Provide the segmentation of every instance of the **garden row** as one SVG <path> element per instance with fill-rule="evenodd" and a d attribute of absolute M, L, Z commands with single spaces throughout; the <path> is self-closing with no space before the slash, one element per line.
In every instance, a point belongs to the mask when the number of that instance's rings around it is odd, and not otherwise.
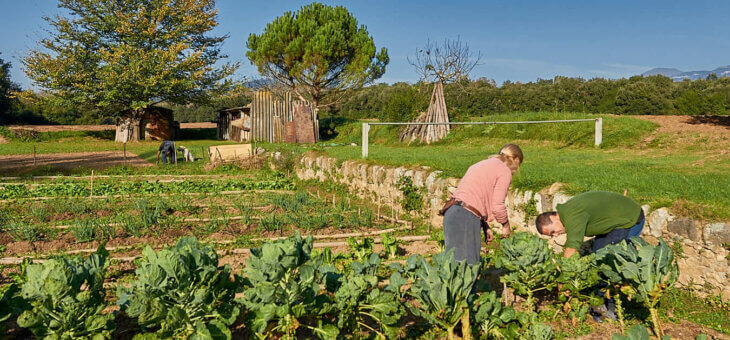
<path fill-rule="evenodd" d="M 39 186 L 26 184 L 6 184 L 1 187 L 0 194 L 0 200 L 10 200 L 24 198 L 57 197 L 111 196 L 118 195 L 163 194 L 182 193 L 205 193 L 246 190 L 291 190 L 294 186 L 292 180 L 280 173 L 274 173 L 273 175 L 257 178 L 214 180 L 216 181 L 206 180 L 169 181 L 164 182 L 154 181 L 115 181 L 111 180 L 86 183 L 73 181 L 43 185 Z"/>
<path fill-rule="evenodd" d="M 436 254 L 430 259 L 417 255 L 386 265 L 379 254 L 372 251 L 372 239 L 350 240 L 350 255 L 334 256 L 329 248 L 313 252 L 313 237 L 303 238 L 297 233 L 289 238 L 266 242 L 251 251 L 242 273 L 233 273 L 229 265 L 219 266 L 216 250 L 189 237 L 181 238 L 176 245 L 157 251 L 147 246 L 137 262 L 134 276 L 117 286 L 116 305 L 122 313 L 105 312 L 113 299 L 103 287 L 108 265 L 107 252 L 102 248 L 87 258 L 62 256 L 37 264 L 26 263 L 16 283 L 5 288 L 0 321 L 17 317 L 17 325 L 30 330 L 35 336 L 60 339 L 137 337 L 146 339 L 163 338 L 229 339 L 233 336 L 292 338 L 400 338 L 445 336 L 451 340 L 460 334 L 464 338 L 551 339 L 554 333 L 534 307 L 534 292 L 554 289 L 560 284 L 564 301 L 553 301 L 565 315 L 577 319 L 584 319 L 589 306 L 603 303 L 603 297 L 615 298 L 621 312 L 621 302 L 629 299 L 642 304 L 650 312 L 654 333 L 663 334 L 655 312 L 661 295 L 676 281 L 677 267 L 671 250 L 661 241 L 656 247 L 638 239 L 608 247 L 594 255 L 562 259 L 550 250 L 546 242 L 534 235 L 519 233 L 502 241 L 498 250 L 482 259 L 482 265 L 455 262 L 452 252 Z M 501 280 L 526 299 L 526 305 L 518 310 L 503 304 L 499 296 L 483 280 L 485 272 L 502 269 Z M 394 256 L 399 244 L 383 236 L 385 256 Z M 645 328 L 638 326 L 629 330 L 641 339 L 649 339 Z M 611 283 L 599 292 L 599 282 Z"/>
<path fill-rule="evenodd" d="M 92 241 L 108 241 L 117 247 L 142 237 L 178 236 L 188 234 L 203 237 L 213 234 L 218 234 L 217 238 L 225 237 L 235 239 L 253 231 L 262 236 L 279 236 L 294 230 L 305 232 L 317 231 L 324 234 L 344 230 L 360 230 L 381 229 L 398 220 L 380 215 L 366 207 L 353 205 L 349 200 L 341 199 L 333 203 L 302 190 L 288 194 L 278 194 L 230 197 L 223 201 L 219 200 L 203 204 L 194 202 L 182 196 L 140 198 L 121 203 L 117 200 L 91 201 L 73 201 L 67 204 L 62 201 L 49 201 L 53 204 L 33 203 L 29 205 L 15 204 L 0 210 L 0 239 L 4 240 L 5 254 L 22 256 L 29 242 L 33 251 L 61 249 L 75 248 Z M 55 240 L 62 240 L 66 244 L 60 244 Z M 50 249 L 45 246 L 51 244 L 55 246 Z"/>

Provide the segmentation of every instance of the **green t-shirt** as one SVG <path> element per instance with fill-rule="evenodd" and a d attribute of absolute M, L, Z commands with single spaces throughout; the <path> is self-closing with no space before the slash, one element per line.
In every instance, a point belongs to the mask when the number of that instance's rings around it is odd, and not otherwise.
<path fill-rule="evenodd" d="M 640 214 L 641 208 L 638 204 L 629 198 L 616 193 L 597 191 L 580 193 L 563 204 L 558 204 L 556 209 L 560 219 L 564 226 L 567 236 L 565 247 L 579 249 L 585 236 L 593 236 L 606 234 L 617 228 L 629 228 L 635 225 Z"/>

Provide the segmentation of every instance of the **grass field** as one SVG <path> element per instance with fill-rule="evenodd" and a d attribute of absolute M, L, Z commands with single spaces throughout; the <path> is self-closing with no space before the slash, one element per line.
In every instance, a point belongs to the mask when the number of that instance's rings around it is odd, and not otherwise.
<path fill-rule="evenodd" d="M 606 116 L 604 120 L 604 144 L 599 148 L 592 146 L 593 136 L 592 122 L 555 125 L 533 125 L 469 126 L 455 129 L 446 140 L 430 145 L 404 145 L 396 143 L 397 129 L 379 126 L 372 129 L 368 162 L 392 165 L 425 165 L 443 171 L 446 176 L 461 177 L 470 165 L 497 152 L 503 144 L 513 142 L 522 146 L 526 161 L 513 182 L 513 187 L 536 190 L 546 187 L 555 182 L 566 183 L 568 191 L 575 193 L 590 190 L 605 190 L 619 192 L 628 189 L 631 196 L 642 204 L 673 207 L 676 213 L 707 220 L 730 219 L 730 156 L 717 151 L 730 143 L 717 142 L 712 145 L 706 142 L 707 136 L 697 135 L 672 144 L 671 136 L 655 133 L 656 124 L 634 118 Z M 338 146 L 323 149 L 326 153 L 340 159 L 360 159 L 361 151 L 360 146 Z M 349 123 L 344 125 L 345 131 L 333 139 L 342 143 L 355 142 L 354 133 L 359 124 Z M 573 115 L 538 114 L 539 119 L 568 119 L 578 117 Z M 517 115 L 509 120 L 536 118 L 532 116 Z M 494 117 L 495 121 L 506 117 Z"/>
<path fill-rule="evenodd" d="M 629 191 L 631 197 L 643 204 L 672 207 L 676 214 L 708 220 L 730 220 L 730 153 L 730 139 L 721 134 L 709 135 L 690 131 L 678 134 L 656 132 L 658 124 L 631 117 L 602 116 L 604 120 L 604 142 L 600 148 L 593 146 L 593 122 L 541 125 L 462 126 L 454 129 L 446 139 L 432 145 L 405 145 L 398 142 L 398 129 L 394 127 L 372 126 L 369 162 L 391 165 L 426 165 L 443 171 L 446 176 L 460 177 L 470 165 L 494 153 L 505 143 L 516 141 L 525 151 L 525 163 L 513 183 L 514 188 L 539 189 L 563 181 L 571 193 L 589 190 Z M 97 151 L 121 151 L 121 145 L 112 141 L 111 131 L 89 132 L 41 132 L 37 141 L 0 144 L 0 155 L 32 154 L 34 145 L 38 153 Z M 299 151 L 318 150 L 340 159 L 360 159 L 361 122 L 339 120 L 322 121 L 324 127 L 331 126 L 326 133 L 330 138 L 314 146 L 260 144 L 270 150 L 279 148 Z M 149 167 L 132 170 L 117 167 L 96 173 L 194 174 L 203 173 L 203 161 L 163 167 Z M 231 142 L 216 141 L 213 129 L 185 129 L 183 140 L 176 143 L 186 146 L 199 156 L 202 148 Z M 525 113 L 510 115 L 491 116 L 483 120 L 502 121 L 564 119 L 595 117 L 582 114 Z M 154 162 L 159 142 L 142 141 L 128 144 L 127 150 L 150 162 Z M 55 174 L 57 170 L 41 168 L 27 174 Z M 218 168 L 216 172 L 238 171 L 231 168 Z M 88 169 L 79 169 L 74 173 L 88 173 Z"/>

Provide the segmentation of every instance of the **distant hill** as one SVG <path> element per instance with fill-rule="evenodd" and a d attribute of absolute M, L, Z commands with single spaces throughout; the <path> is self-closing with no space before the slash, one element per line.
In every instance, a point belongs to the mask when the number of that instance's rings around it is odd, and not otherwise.
<path fill-rule="evenodd" d="M 720 77 L 725 77 L 730 76 L 730 65 L 719 67 L 711 71 L 690 71 L 684 72 L 675 68 L 655 68 L 645 72 L 640 75 L 645 76 L 663 75 L 673 79 L 675 81 L 681 81 L 687 79 L 691 80 L 704 79 L 708 76 L 713 73 Z"/>

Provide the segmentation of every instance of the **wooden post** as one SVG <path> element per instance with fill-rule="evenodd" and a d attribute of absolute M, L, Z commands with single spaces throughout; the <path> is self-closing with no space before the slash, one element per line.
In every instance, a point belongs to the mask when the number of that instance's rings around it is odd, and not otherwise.
<path fill-rule="evenodd" d="M 600 146 L 602 142 L 602 118 L 597 118 L 595 124 L 595 144 L 596 146 Z"/>
<path fill-rule="evenodd" d="M 33 148 L 33 165 L 35 166 L 37 165 L 36 150 L 36 146 L 34 143 Z"/>
<path fill-rule="evenodd" d="M 361 141 L 362 147 L 362 158 L 367 158 L 368 156 L 368 137 L 370 126 L 368 123 L 363 123 L 362 126 L 362 143 Z"/>
<path fill-rule="evenodd" d="M 202 145 L 201 148 L 201 156 L 203 157 L 204 161 L 204 163 L 207 163 L 206 158 L 205 148 Z"/>
<path fill-rule="evenodd" d="M 90 196 L 93 196 L 93 191 L 94 175 L 94 170 L 92 170 L 91 173 L 91 185 Z"/>
<path fill-rule="evenodd" d="M 124 142 L 123 145 L 123 157 L 124 159 L 123 164 L 125 168 L 126 166 L 127 161 L 126 150 L 126 142 Z"/>

